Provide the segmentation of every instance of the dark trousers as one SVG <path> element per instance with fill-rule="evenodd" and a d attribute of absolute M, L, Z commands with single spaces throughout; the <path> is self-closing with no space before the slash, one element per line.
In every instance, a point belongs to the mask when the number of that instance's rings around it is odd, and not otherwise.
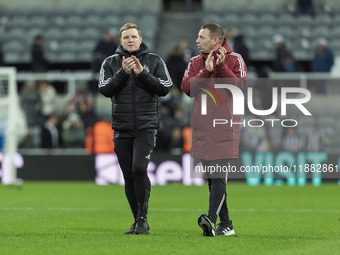
<path fill-rule="evenodd" d="M 216 172 L 212 173 L 206 173 L 205 177 L 208 181 L 209 191 L 209 210 L 208 215 L 215 224 L 218 217 L 220 217 L 220 221 L 228 224 L 230 220 L 229 215 L 227 204 L 227 194 L 226 190 L 227 172 Z M 217 170 L 219 165 L 222 169 L 222 166 L 228 166 L 230 160 L 224 159 L 219 159 L 217 160 L 208 161 L 206 160 L 202 160 L 203 167 L 204 165 L 205 169 L 214 165 Z"/>
<path fill-rule="evenodd" d="M 117 155 L 120 166 L 122 170 L 125 183 L 125 193 L 135 220 L 136 220 L 140 217 L 146 217 L 151 187 L 149 178 L 147 174 L 147 169 L 150 159 L 151 154 L 155 145 L 156 137 L 156 130 L 143 130 L 136 137 L 118 138 L 114 140 L 115 144 L 114 149 Z"/>

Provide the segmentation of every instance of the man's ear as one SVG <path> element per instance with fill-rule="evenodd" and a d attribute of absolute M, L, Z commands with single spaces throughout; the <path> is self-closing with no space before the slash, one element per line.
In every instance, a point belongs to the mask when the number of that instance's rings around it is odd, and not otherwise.
<path fill-rule="evenodd" d="M 213 44 L 215 47 L 218 43 L 219 45 L 219 38 L 218 37 L 214 37 Z"/>

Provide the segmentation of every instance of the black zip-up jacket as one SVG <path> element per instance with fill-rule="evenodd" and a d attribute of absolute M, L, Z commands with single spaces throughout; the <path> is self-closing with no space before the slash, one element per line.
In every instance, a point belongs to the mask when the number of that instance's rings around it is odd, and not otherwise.
<path fill-rule="evenodd" d="M 111 97 L 112 105 L 112 127 L 115 131 L 128 133 L 137 132 L 143 129 L 159 129 L 160 109 L 159 96 L 166 96 L 172 87 L 172 82 L 166 66 L 164 62 L 158 55 L 151 53 L 146 45 L 142 43 L 139 50 L 131 54 L 119 46 L 115 54 L 105 59 L 102 64 L 99 77 L 98 89 L 105 97 Z M 144 69 L 138 76 L 133 71 L 130 75 L 125 72 L 122 67 L 122 56 L 129 57 L 133 55 L 137 57 Z"/>

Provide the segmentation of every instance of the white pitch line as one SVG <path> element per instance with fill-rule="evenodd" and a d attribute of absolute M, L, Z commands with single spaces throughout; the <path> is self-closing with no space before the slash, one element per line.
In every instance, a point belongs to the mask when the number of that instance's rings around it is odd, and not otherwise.
<path fill-rule="evenodd" d="M 251 213 L 254 212 L 277 213 L 318 213 L 340 213 L 340 209 L 279 209 L 275 208 L 261 209 L 254 208 L 238 209 L 233 208 L 228 211 L 235 212 L 247 212 Z M 37 210 L 37 211 L 41 210 L 54 211 L 108 211 L 125 211 L 129 208 L 84 208 L 62 207 L 49 207 L 45 208 L 23 207 L 0 207 L 0 211 L 32 211 Z M 162 212 L 202 212 L 208 209 L 206 208 L 149 208 L 149 211 Z"/>

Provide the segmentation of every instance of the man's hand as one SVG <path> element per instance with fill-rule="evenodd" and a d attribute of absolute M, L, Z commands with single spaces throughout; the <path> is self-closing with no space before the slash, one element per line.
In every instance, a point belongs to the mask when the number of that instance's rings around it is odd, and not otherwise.
<path fill-rule="evenodd" d="M 143 70 L 143 67 L 139 61 L 138 58 L 137 58 L 134 56 L 130 57 L 134 60 L 135 64 L 135 67 L 134 65 L 133 69 L 135 73 L 135 74 L 139 75 Z"/>
<path fill-rule="evenodd" d="M 125 59 L 125 58 L 123 55 L 122 62 L 122 67 L 127 74 L 131 74 L 131 70 L 134 69 L 135 65 L 136 65 L 135 60 L 131 57 Z"/>
<path fill-rule="evenodd" d="M 214 56 L 212 55 L 213 53 L 213 51 L 211 51 L 208 56 L 205 62 L 205 68 L 210 72 L 214 71 L 213 70 L 213 68 Z"/>
<path fill-rule="evenodd" d="M 225 59 L 227 52 L 225 48 L 221 47 L 219 49 L 219 53 L 217 55 L 216 65 L 219 65 L 223 63 Z"/>

